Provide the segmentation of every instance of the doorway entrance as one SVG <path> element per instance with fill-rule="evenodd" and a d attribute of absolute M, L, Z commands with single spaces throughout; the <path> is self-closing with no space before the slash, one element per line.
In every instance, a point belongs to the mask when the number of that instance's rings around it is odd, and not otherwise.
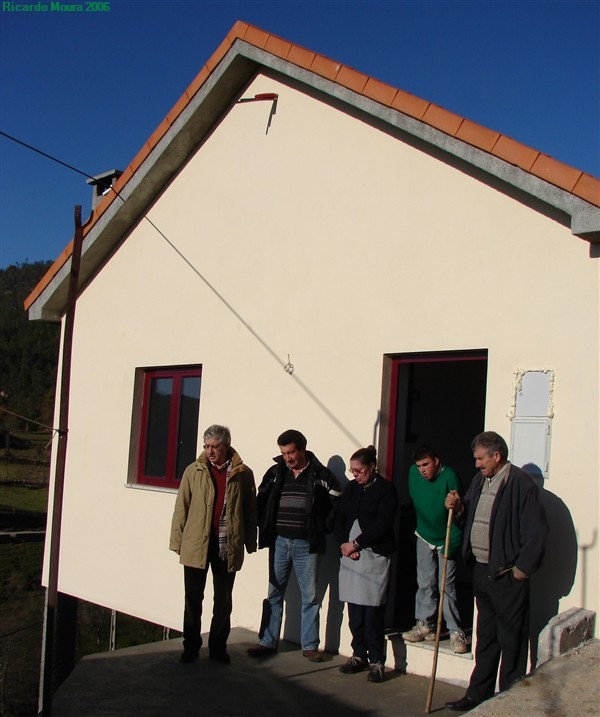
<path fill-rule="evenodd" d="M 384 357 L 382 397 L 382 428 L 380 436 L 379 471 L 396 485 L 400 501 L 397 528 L 398 548 L 395 555 L 386 623 L 391 629 L 406 630 L 414 624 L 414 601 L 416 590 L 415 526 L 416 522 L 408 491 L 408 475 L 414 449 L 425 443 L 435 448 L 444 464 L 451 466 L 459 476 L 465 491 L 475 473 L 470 445 L 474 436 L 484 430 L 487 365 L 487 350 L 388 355 Z M 469 580 L 460 565 L 457 572 L 457 588 L 464 627 L 472 625 L 472 594 Z"/>

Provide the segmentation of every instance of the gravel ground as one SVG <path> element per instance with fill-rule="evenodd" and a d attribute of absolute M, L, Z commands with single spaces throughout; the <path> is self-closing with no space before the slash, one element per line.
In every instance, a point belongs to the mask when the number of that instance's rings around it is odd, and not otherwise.
<path fill-rule="evenodd" d="M 480 717 L 600 717 L 600 640 L 591 640 L 583 645 L 545 663 L 531 674 L 518 682 L 508 691 L 481 705 L 467 714 Z"/>

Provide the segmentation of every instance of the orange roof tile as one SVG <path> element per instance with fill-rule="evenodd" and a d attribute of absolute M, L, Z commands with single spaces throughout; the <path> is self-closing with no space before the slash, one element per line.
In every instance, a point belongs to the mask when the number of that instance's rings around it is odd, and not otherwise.
<path fill-rule="evenodd" d="M 219 46 L 213 55 L 209 59 L 206 64 L 207 69 L 210 74 L 229 50 L 232 44 L 227 37 Z"/>
<path fill-rule="evenodd" d="M 378 102 L 390 107 L 398 90 L 380 81 L 370 78 L 369 78 L 363 90 L 364 95 Z"/>
<path fill-rule="evenodd" d="M 186 108 L 189 103 L 189 98 L 185 92 L 176 103 L 167 115 L 166 119 L 171 126 L 181 113 Z"/>
<path fill-rule="evenodd" d="M 530 171 L 537 176 L 571 193 L 582 174 L 582 172 L 544 154 L 540 152 Z"/>
<path fill-rule="evenodd" d="M 291 43 L 274 36 L 270 36 L 265 47 L 265 50 L 273 54 L 286 59 L 292 47 Z"/>
<path fill-rule="evenodd" d="M 470 144 L 478 147 L 488 152 L 492 151 L 500 136 L 500 134 L 492 130 L 490 130 L 469 120 L 465 119 L 460 126 L 456 134 L 457 138 L 462 140 Z"/>
<path fill-rule="evenodd" d="M 309 69 L 317 74 L 330 80 L 335 80 L 336 77 L 341 68 L 341 65 L 332 61 L 325 57 L 320 55 L 315 55 L 312 63 Z"/>
<path fill-rule="evenodd" d="M 196 93 L 202 86 L 210 74 L 209 70 L 205 65 L 186 90 L 184 95 L 188 97 L 188 100 L 191 100 Z"/>
<path fill-rule="evenodd" d="M 176 120 L 229 50 L 236 40 L 242 40 L 289 62 L 343 86 L 354 92 L 415 118 L 561 188 L 594 205 L 600 206 L 600 180 L 549 157 L 506 136 L 488 129 L 435 105 L 309 50 L 241 21 L 237 21 L 178 101 L 146 142 L 115 185 L 116 191 L 121 191 L 148 155 Z M 72 241 L 61 254 L 25 301 L 25 309 L 29 308 L 40 295 L 72 253 Z M 98 205 L 84 231 L 84 236 L 115 199 L 115 193 L 110 191 Z"/>
<path fill-rule="evenodd" d="M 336 81 L 340 84 L 357 93 L 361 93 L 366 85 L 369 77 L 347 66 L 342 66 L 337 76 Z"/>
<path fill-rule="evenodd" d="M 600 205 L 600 182 L 594 177 L 584 172 L 573 189 L 573 193 L 594 205 Z"/>
<path fill-rule="evenodd" d="M 288 53 L 287 58 L 290 62 L 299 66 L 309 68 L 316 54 L 293 44 Z"/>
<path fill-rule="evenodd" d="M 463 118 L 431 103 L 423 116 L 422 121 L 442 131 L 447 134 L 454 136 L 456 135 L 463 121 Z"/>
<path fill-rule="evenodd" d="M 429 102 L 402 90 L 398 90 L 390 105 L 392 108 L 417 119 L 421 120 L 430 104 Z"/>
<path fill-rule="evenodd" d="M 46 287 L 70 257 L 73 251 L 74 240 L 72 240 L 65 248 L 50 267 L 44 276 L 25 300 L 24 301 L 26 311 L 40 295 Z"/>

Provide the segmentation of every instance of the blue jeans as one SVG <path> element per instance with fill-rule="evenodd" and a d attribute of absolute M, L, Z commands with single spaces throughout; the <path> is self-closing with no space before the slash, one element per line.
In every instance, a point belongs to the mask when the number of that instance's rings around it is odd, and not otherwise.
<path fill-rule="evenodd" d="M 260 644 L 269 647 L 276 647 L 279 639 L 283 614 L 283 601 L 292 566 L 294 569 L 301 594 L 302 603 L 301 612 L 301 643 L 303 651 L 317 649 L 319 642 L 319 617 L 320 603 L 317 596 L 317 574 L 318 554 L 309 552 L 309 542 L 301 539 L 290 539 L 277 536 L 275 544 L 269 551 L 269 587 L 268 600 L 270 611 L 268 622 L 260 639 Z"/>
<path fill-rule="evenodd" d="M 432 549 L 423 539 L 417 536 L 417 575 L 418 589 L 416 595 L 415 618 L 430 626 L 436 626 L 435 617 L 438 605 L 443 568 L 443 548 Z M 443 613 L 448 629 L 452 632 L 463 632 L 458 611 L 455 581 L 456 561 L 448 559 L 447 563 L 445 592 L 444 596 Z"/>

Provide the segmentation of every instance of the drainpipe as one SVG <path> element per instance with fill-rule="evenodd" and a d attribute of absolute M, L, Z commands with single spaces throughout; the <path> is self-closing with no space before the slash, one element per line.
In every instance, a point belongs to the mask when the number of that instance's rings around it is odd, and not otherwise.
<path fill-rule="evenodd" d="M 77 296 L 83 234 L 81 219 L 81 205 L 76 205 L 74 213 L 75 227 L 63 341 L 57 456 L 56 460 L 51 531 L 49 537 L 50 541 L 48 586 L 46 593 L 46 605 L 40 687 L 40 713 L 46 717 L 51 715 L 53 691 L 74 667 L 74 653 L 69 655 L 69 648 L 61 642 L 59 632 L 63 631 L 64 621 L 68 622 L 67 629 L 74 635 L 76 612 L 76 599 L 58 593 L 58 579 L 61 529 L 66 457 L 73 331 Z M 62 658 L 66 665 L 55 665 L 55 658 Z M 61 608 L 61 623 L 59 623 L 59 608 Z"/>

